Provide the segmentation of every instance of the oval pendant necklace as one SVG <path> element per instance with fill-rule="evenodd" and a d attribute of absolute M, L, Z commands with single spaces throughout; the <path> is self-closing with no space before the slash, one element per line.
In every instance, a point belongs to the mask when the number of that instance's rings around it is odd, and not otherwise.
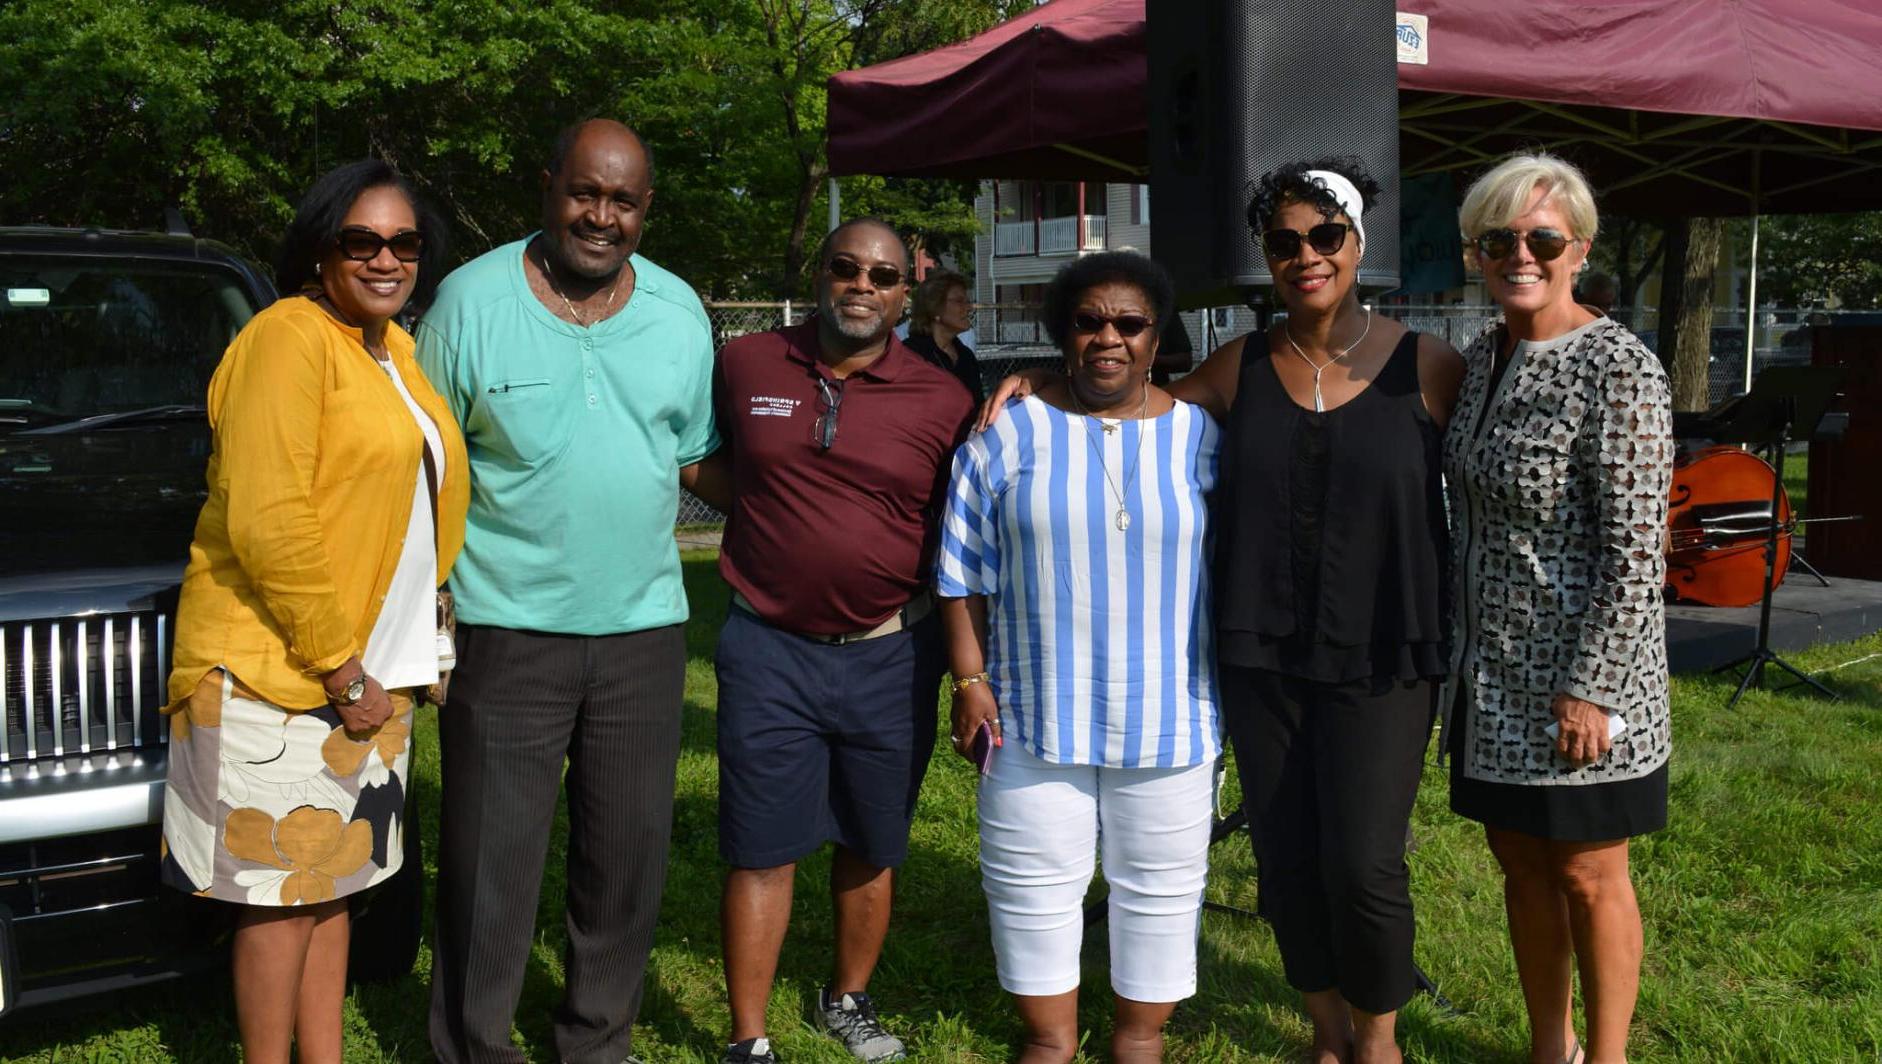
<path fill-rule="evenodd" d="M 1323 371 L 1341 360 L 1360 344 L 1369 333 L 1373 313 L 1368 307 L 1365 325 L 1359 338 L 1322 364 L 1315 364 L 1294 339 L 1291 334 L 1291 328 L 1284 321 L 1283 326 L 1284 335 L 1295 352 L 1313 371 L 1313 391 L 1314 411 L 1318 413 L 1325 412 L 1324 402 L 1321 389 L 1321 376 Z"/>
<path fill-rule="evenodd" d="M 1094 420 L 1099 423 L 1104 434 L 1110 434 L 1121 426 L 1112 424 L 1088 412 L 1068 382 L 1067 391 L 1078 413 L 1087 419 L 1084 423 L 1088 440 L 1097 452 L 1104 477 L 1117 502 L 1113 523 L 1118 531 L 1126 533 L 1132 524 L 1124 492 L 1133 482 L 1140 464 L 1145 432 L 1141 423 L 1147 413 L 1149 381 L 1145 380 L 1138 419 L 1140 423 L 1138 446 L 1132 463 L 1125 475 L 1122 488 L 1114 481 L 1108 468 L 1102 436 L 1092 434 L 1091 425 Z"/>

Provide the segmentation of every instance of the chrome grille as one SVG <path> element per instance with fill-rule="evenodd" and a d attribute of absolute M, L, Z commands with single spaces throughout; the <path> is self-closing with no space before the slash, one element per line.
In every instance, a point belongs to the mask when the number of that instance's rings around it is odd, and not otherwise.
<path fill-rule="evenodd" d="M 147 901 L 158 892 L 157 854 L 160 831 L 155 825 L 4 845 L 0 845 L 0 902 L 10 909 L 16 926 L 67 913 L 88 912 Z"/>
<path fill-rule="evenodd" d="M 164 701 L 169 661 L 171 618 L 161 612 L 140 612 L 0 624 L 0 715 L 4 724 L 4 743 L 0 743 L 0 765 L 168 742 L 168 732 L 158 713 Z"/>

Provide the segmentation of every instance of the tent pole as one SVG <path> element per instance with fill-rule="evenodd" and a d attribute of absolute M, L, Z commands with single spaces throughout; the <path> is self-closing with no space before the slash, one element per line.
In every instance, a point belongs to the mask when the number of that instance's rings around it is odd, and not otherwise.
<path fill-rule="evenodd" d="M 842 217 L 840 186 L 837 178 L 833 176 L 829 178 L 828 213 L 828 231 L 833 232 L 840 226 Z"/>
<path fill-rule="evenodd" d="M 1744 392 L 1749 393 L 1752 385 L 1756 327 L 1758 252 L 1762 196 L 1761 190 L 1762 164 L 1762 152 L 1754 149 L 1752 159 L 1750 206 L 1752 223 L 1746 317 L 1746 341 L 1743 382 Z"/>
<path fill-rule="evenodd" d="M 1753 361 L 1757 323 L 1757 290 L 1759 231 L 1760 215 L 1754 212 L 1751 217 L 1752 223 L 1746 317 L 1746 342 L 1744 368 L 1744 390 L 1748 393 L 1751 389 L 1753 373 Z"/>

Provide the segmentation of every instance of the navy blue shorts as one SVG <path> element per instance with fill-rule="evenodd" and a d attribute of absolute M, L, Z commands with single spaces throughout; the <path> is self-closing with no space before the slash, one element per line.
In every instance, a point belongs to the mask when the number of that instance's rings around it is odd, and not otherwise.
<path fill-rule="evenodd" d="M 717 650 L 720 851 L 725 862 L 737 868 L 768 868 L 793 863 L 832 840 L 875 867 L 896 867 L 906 858 L 909 826 L 936 737 L 938 688 L 946 662 L 938 617 L 931 615 L 904 632 L 839 646 L 825 644 L 775 628 L 734 606 L 721 632 Z"/>

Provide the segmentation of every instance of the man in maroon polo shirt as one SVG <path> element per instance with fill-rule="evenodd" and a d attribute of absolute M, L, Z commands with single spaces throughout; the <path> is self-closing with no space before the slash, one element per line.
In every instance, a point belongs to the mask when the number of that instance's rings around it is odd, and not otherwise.
<path fill-rule="evenodd" d="M 894 870 L 906 855 L 909 824 L 935 737 L 937 689 L 946 665 L 928 582 L 945 476 L 974 411 L 958 381 L 904 346 L 891 333 L 906 300 L 907 250 L 885 223 L 860 218 L 833 230 L 820 254 L 817 313 L 800 325 L 734 340 L 720 351 L 715 388 L 716 417 L 735 490 L 719 563 L 734 597 L 715 657 L 719 683 L 720 849 L 729 866 L 721 911 L 732 1028 L 727 1064 L 770 1064 L 777 1059 L 765 1035 L 765 1010 L 788 923 L 797 861 L 831 841 L 836 844 L 831 883 L 836 920 L 835 963 L 813 1017 L 863 1061 L 901 1060 L 904 1045 L 880 1026 L 866 990 L 888 927 Z"/>

